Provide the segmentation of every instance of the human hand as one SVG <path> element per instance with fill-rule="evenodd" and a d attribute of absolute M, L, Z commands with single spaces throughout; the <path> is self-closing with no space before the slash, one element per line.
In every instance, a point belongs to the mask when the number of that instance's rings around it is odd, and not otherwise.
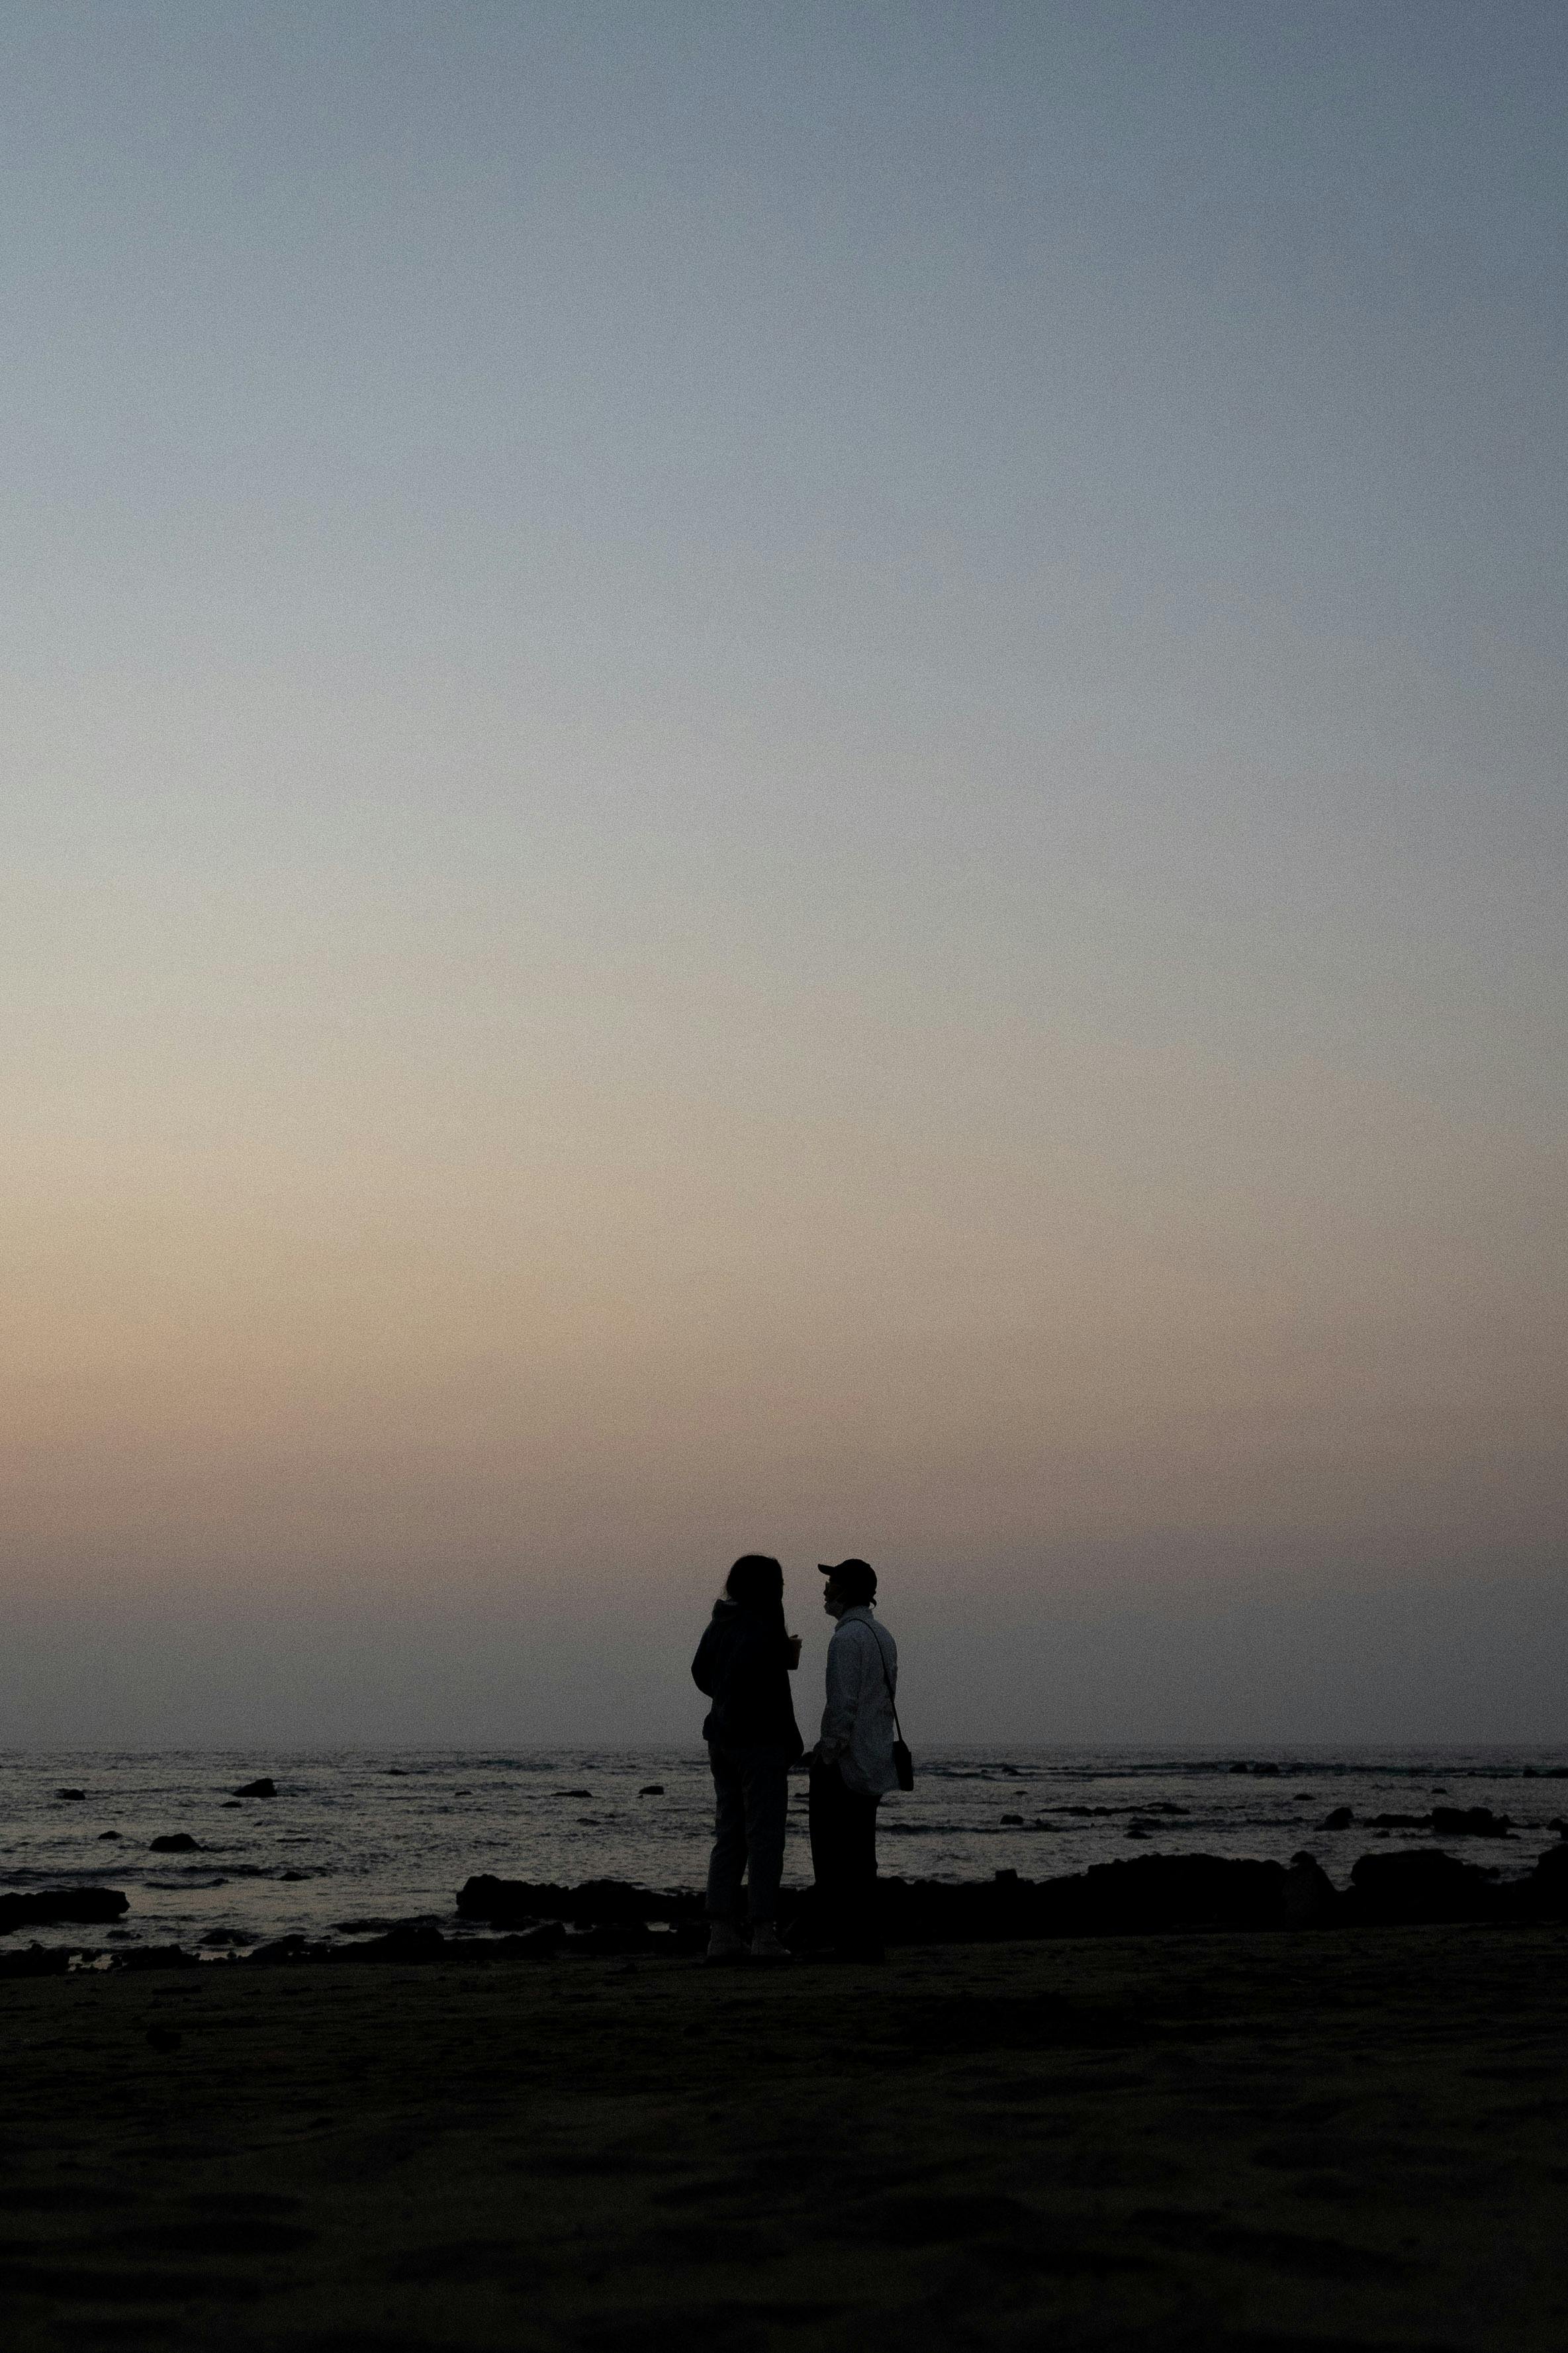
<path fill-rule="evenodd" d="M 800 1664 L 802 1654 L 802 1637 L 795 1635 L 787 1638 L 788 1667 L 790 1671 L 795 1671 Z"/>

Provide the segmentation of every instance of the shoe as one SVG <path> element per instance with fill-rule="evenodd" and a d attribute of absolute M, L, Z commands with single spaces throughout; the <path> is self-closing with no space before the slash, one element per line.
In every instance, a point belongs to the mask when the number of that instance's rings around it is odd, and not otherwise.
<path fill-rule="evenodd" d="M 754 1961 L 786 1961 L 793 1957 L 778 1937 L 774 1926 L 771 1921 L 752 1922 L 750 1948 L 750 1957 Z"/>
<path fill-rule="evenodd" d="M 704 1958 L 708 1964 L 733 1963 L 746 1959 L 750 1949 L 732 1922 L 727 1919 L 715 1919 L 711 1922 L 709 1945 Z"/>

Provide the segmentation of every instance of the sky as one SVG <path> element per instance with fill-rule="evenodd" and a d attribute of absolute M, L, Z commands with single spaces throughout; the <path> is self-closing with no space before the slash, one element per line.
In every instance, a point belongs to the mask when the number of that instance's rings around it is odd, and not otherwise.
<path fill-rule="evenodd" d="M 3 1579 L 0 1745 L 696 1740 L 689 1658 L 730 1558 L 760 1548 L 784 1561 L 807 1721 L 826 1634 L 814 1564 L 856 1553 L 879 1566 L 911 1741 L 1536 1741 L 1563 1739 L 1568 1041 L 1567 14 L 1554 0 L 13 0 L 1 15 L 0 983 Z"/>

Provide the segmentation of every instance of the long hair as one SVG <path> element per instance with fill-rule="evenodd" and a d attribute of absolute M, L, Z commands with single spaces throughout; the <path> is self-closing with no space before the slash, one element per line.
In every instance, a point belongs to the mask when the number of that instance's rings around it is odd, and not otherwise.
<path fill-rule="evenodd" d="M 784 1577 L 781 1563 L 771 1556 L 751 1554 L 737 1558 L 727 1575 L 724 1590 L 727 1597 L 738 1606 L 763 1619 L 783 1635 L 786 1631 L 783 1602 Z"/>

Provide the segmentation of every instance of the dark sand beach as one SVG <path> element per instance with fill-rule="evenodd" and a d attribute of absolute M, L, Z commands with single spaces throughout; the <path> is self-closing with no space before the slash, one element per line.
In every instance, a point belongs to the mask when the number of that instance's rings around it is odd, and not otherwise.
<path fill-rule="evenodd" d="M 421 1968 L 233 1967 L 11 1981 L 0 1988 L 0 2339 L 16 2353 L 121 2346 L 415 2353 L 416 2348 L 1562 2348 L 1568 2327 L 1568 1927 L 1529 1924 L 1158 1936 L 900 1951 L 880 1970 L 810 1964 L 714 1973 L 679 1958 L 501 1959 Z"/>

